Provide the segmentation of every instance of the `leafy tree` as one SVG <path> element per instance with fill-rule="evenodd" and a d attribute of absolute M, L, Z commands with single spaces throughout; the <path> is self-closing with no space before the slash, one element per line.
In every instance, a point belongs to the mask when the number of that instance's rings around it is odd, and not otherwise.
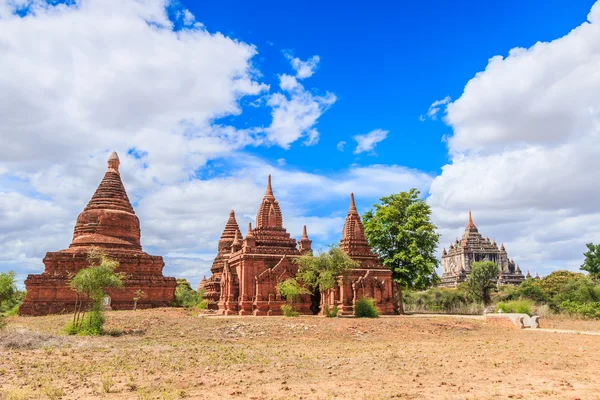
<path fill-rule="evenodd" d="M 183 278 L 178 278 L 175 293 L 175 305 L 179 307 L 186 307 L 186 308 L 199 306 L 203 300 L 203 296 L 204 292 L 198 292 L 194 290 L 188 280 Z"/>
<path fill-rule="evenodd" d="M 99 249 L 93 248 L 88 253 L 88 259 L 89 267 L 82 269 L 70 280 L 69 286 L 78 293 L 72 322 L 68 325 L 66 329 L 68 333 L 73 334 L 77 333 L 84 334 L 101 334 L 104 321 L 104 317 L 102 311 L 104 298 L 107 294 L 107 289 L 119 288 L 123 286 L 123 281 L 126 277 L 126 273 L 118 273 L 114 271 L 119 267 L 119 262 L 110 258 Z M 89 315 L 85 316 L 87 311 L 89 311 Z"/>
<path fill-rule="evenodd" d="M 285 316 L 298 316 L 299 314 L 295 308 L 295 304 L 299 299 L 301 295 L 306 294 L 312 294 L 309 290 L 298 282 L 295 278 L 289 278 L 285 280 L 278 283 L 276 288 L 282 297 L 286 299 L 287 305 L 281 306 Z"/>
<path fill-rule="evenodd" d="M 585 259 L 584 264 L 580 268 L 580 269 L 589 273 L 591 277 L 596 279 L 600 279 L 600 245 L 595 245 L 591 243 L 586 244 L 588 251 L 584 253 Z"/>
<path fill-rule="evenodd" d="M 431 213 L 431 208 L 425 201 L 419 198 L 420 192 L 414 188 L 409 191 L 391 195 L 380 199 L 381 203 L 374 205 L 374 210 L 369 211 L 362 216 L 366 235 L 373 250 L 380 258 L 385 266 L 392 270 L 392 277 L 396 287 L 396 295 L 395 308 L 397 313 L 404 313 L 402 294 L 403 290 L 422 290 L 436 283 L 439 279 L 435 273 L 435 267 L 439 266 L 435 253 L 440 236 L 436 231 L 436 226 L 430 221 Z"/>
<path fill-rule="evenodd" d="M 0 272 L 0 303 L 9 300 L 16 294 L 17 290 L 15 283 L 15 279 L 16 275 L 14 271 L 7 272 Z"/>
<path fill-rule="evenodd" d="M 328 251 L 322 252 L 315 256 L 310 253 L 305 254 L 293 261 L 299 266 L 297 278 L 306 288 L 314 290 L 318 290 L 322 293 L 334 288 L 337 285 L 338 279 L 343 278 L 349 269 L 358 267 L 359 263 L 353 260 L 336 245 L 332 245 Z"/>
<path fill-rule="evenodd" d="M 486 306 L 490 304 L 491 300 L 491 291 L 496 288 L 496 283 L 499 273 L 496 263 L 489 261 L 484 262 L 476 262 L 472 264 L 471 272 L 467 278 L 466 282 L 469 293 L 473 298 L 484 303 Z"/>
<path fill-rule="evenodd" d="M 17 292 L 15 281 L 15 277 L 16 275 L 14 271 L 0 273 L 0 306 L 6 301 L 10 301 Z M 3 328 L 6 324 L 3 318 L 4 318 L 2 314 L 0 314 L 0 328 Z"/>

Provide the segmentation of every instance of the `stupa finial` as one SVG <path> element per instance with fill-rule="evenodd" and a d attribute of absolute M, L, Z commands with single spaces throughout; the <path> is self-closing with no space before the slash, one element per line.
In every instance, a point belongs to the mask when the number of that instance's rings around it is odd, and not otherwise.
<path fill-rule="evenodd" d="M 118 173 L 120 171 L 118 170 L 120 163 L 120 161 L 117 153 L 113 151 L 109 157 L 108 160 L 108 168 L 109 170 L 113 170 Z"/>

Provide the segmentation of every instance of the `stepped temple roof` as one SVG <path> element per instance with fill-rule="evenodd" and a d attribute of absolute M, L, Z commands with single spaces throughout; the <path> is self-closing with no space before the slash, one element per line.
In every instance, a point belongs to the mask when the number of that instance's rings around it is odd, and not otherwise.
<path fill-rule="evenodd" d="M 361 262 L 362 267 L 371 266 L 378 266 L 378 258 L 371 250 L 365 235 L 364 230 L 359 213 L 357 211 L 353 193 L 350 194 L 350 205 L 342 233 L 342 238 L 340 242 L 340 248 L 351 258 Z"/>
<path fill-rule="evenodd" d="M 141 250 L 139 220 L 130 202 L 120 177 L 119 168 L 120 160 L 114 151 L 108 159 L 108 168 L 101 182 L 87 205 L 78 217 L 74 230 L 73 239 L 70 247 L 97 246 L 107 248 L 115 247 L 127 249 Z"/>

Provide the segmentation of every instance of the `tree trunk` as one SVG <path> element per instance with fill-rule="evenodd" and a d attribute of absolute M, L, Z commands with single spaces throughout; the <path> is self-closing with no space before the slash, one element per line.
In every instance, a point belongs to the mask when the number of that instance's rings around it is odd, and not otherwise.
<path fill-rule="evenodd" d="M 402 288 L 400 284 L 396 282 L 395 283 L 395 295 L 394 310 L 396 314 L 405 314 L 404 309 L 402 295 Z"/>
<path fill-rule="evenodd" d="M 137 305 L 137 300 L 134 299 L 133 311 L 136 311 Z"/>

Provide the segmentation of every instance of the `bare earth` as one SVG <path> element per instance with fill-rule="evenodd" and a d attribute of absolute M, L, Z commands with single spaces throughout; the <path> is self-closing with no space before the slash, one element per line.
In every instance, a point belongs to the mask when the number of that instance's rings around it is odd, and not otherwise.
<path fill-rule="evenodd" d="M 84 337 L 66 337 L 59 332 L 70 316 L 58 316 L 31 318 L 10 317 L 7 331 L 0 334 L 0 392 L 3 399 L 77 399 L 92 398 L 115 399 L 420 399 L 600 399 L 600 337 L 596 336 L 522 330 L 486 325 L 482 319 L 443 317 L 391 317 L 372 320 L 347 318 L 333 319 L 318 317 L 197 317 L 178 309 L 160 309 L 143 311 L 108 312 L 107 329 L 124 331 L 120 336 Z M 600 322 L 554 319 L 542 321 L 542 327 L 546 328 L 600 331 Z"/>

